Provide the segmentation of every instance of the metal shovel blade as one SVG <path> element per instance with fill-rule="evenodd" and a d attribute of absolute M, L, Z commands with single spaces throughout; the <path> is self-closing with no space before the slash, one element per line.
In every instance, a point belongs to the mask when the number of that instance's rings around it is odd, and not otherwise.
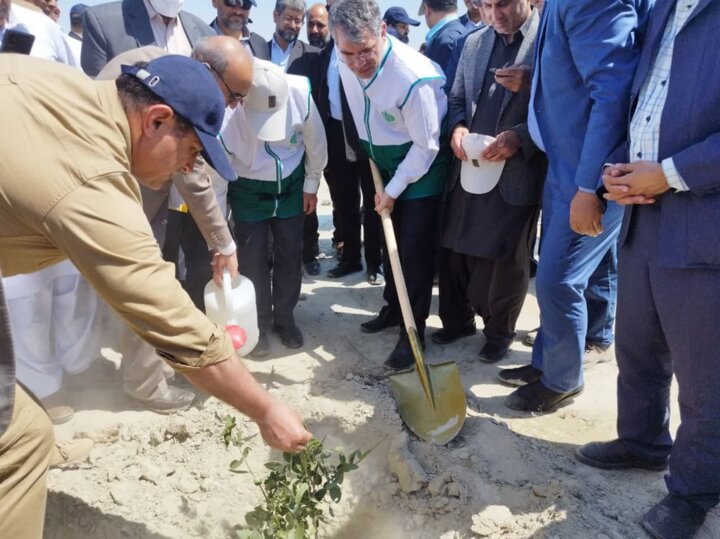
<path fill-rule="evenodd" d="M 454 361 L 427 366 L 435 399 L 434 409 L 426 397 L 415 367 L 388 376 L 401 418 L 414 434 L 425 441 L 442 445 L 449 443 L 460 431 L 466 418 L 466 402 L 458 367 Z"/>

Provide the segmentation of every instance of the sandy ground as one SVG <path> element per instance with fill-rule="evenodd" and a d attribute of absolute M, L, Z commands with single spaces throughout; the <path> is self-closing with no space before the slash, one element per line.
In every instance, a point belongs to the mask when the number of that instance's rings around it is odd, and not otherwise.
<path fill-rule="evenodd" d="M 509 357 L 497 365 L 482 364 L 476 357 L 482 343 L 481 333 L 446 347 L 428 343 L 427 357 L 430 362 L 452 359 L 458 363 L 468 398 L 468 417 L 460 435 L 446 447 L 431 446 L 406 433 L 383 375 L 382 363 L 398 338 L 396 330 L 370 336 L 359 331 L 359 324 L 369 319 L 382 305 L 382 288 L 368 286 L 362 272 L 338 281 L 323 277 L 335 261 L 324 259 L 320 278 L 304 278 L 302 299 L 295 314 L 307 342 L 298 353 L 289 353 L 273 336 L 270 360 L 248 362 L 248 366 L 272 393 L 298 409 L 315 435 L 348 451 L 379 446 L 345 481 L 342 501 L 335 508 L 335 518 L 321 532 L 325 538 L 443 538 L 493 537 L 514 538 L 645 538 L 639 521 L 643 513 L 666 494 L 662 473 L 640 471 L 604 472 L 579 464 L 572 453 L 586 441 L 614 438 L 616 368 L 612 353 L 587 358 L 585 392 L 572 404 L 553 414 L 529 417 L 504 408 L 503 399 L 511 390 L 495 381 L 498 369 L 528 363 L 531 350 L 516 341 Z M 117 354 L 105 348 L 102 356 L 86 373 L 65 379 L 77 412 L 72 422 L 57 429 L 60 438 L 89 436 L 97 441 L 89 462 L 51 473 L 45 536 L 49 539 L 84 538 L 230 538 L 260 496 L 250 477 L 227 471 L 235 453 L 224 448 L 219 436 L 229 407 L 198 392 L 199 404 L 183 413 L 165 417 L 140 409 L 122 394 Z M 253 450 L 249 459 L 261 475 L 264 461 L 276 458 L 262 443 L 253 423 L 240 422 Z M 537 304 L 531 290 L 520 320 L 518 339 L 538 324 Z M 321 192 L 321 249 L 330 253 L 330 208 L 326 191 Z M 701 537 L 720 537 L 720 515 L 711 515 Z M 441 327 L 437 315 L 429 318 L 429 331 Z M 437 313 L 437 289 L 432 310 Z"/>

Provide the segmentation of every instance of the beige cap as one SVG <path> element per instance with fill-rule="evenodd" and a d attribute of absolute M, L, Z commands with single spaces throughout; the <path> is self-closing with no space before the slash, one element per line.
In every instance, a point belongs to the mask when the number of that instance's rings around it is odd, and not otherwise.
<path fill-rule="evenodd" d="M 472 194 L 484 194 L 490 192 L 497 184 L 503 171 L 505 165 L 505 161 L 488 161 L 481 158 L 482 152 L 496 139 L 492 136 L 470 133 L 463 137 L 462 142 L 462 146 L 467 156 L 467 160 L 462 161 L 461 172 L 461 185 L 464 190 Z"/>
<path fill-rule="evenodd" d="M 243 107 L 249 126 L 259 139 L 265 141 L 280 141 L 286 139 L 290 131 L 290 117 L 288 109 L 288 83 L 284 70 L 268 61 L 254 59 L 254 66 L 253 81 L 251 87 L 243 101 Z"/>

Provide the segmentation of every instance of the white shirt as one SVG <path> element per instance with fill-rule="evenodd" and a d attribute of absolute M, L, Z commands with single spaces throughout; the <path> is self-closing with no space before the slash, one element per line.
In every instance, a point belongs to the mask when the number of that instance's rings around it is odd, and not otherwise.
<path fill-rule="evenodd" d="M 63 34 L 63 39 L 65 40 L 66 44 L 71 56 L 71 63 L 73 66 L 80 67 L 81 65 L 81 57 L 82 41 L 70 36 L 66 34 Z"/>
<path fill-rule="evenodd" d="M 288 65 L 288 60 L 294 46 L 295 40 L 289 43 L 286 50 L 284 50 L 279 46 L 275 40 L 274 34 L 271 43 L 271 61 L 276 65 L 283 67 L 284 70 L 287 71 Z"/>
<path fill-rule="evenodd" d="M 157 46 L 172 54 L 177 54 L 186 56 L 190 56 L 192 51 L 192 47 L 188 39 L 179 16 L 170 21 L 170 23 L 166 25 L 162 17 L 151 5 L 148 0 L 143 0 L 149 19 L 154 38 Z"/>
<path fill-rule="evenodd" d="M 660 125 L 669 85 L 675 38 L 697 6 L 699 0 L 684 0 L 677 2 L 674 17 L 668 20 L 658 51 L 651 69 L 648 73 L 639 93 L 637 106 L 630 125 L 630 161 L 658 161 Z M 676 190 L 688 190 L 688 186 L 677 171 L 672 158 L 666 158 L 661 164 L 669 186 Z"/>
<path fill-rule="evenodd" d="M 327 76 L 329 104 L 331 117 L 337 120 L 342 120 L 342 113 L 340 89 L 340 75 L 338 65 L 338 59 L 337 46 L 333 46 L 333 49 L 328 67 Z"/>
<path fill-rule="evenodd" d="M 0 40 L 8 28 L 29 33 L 36 37 L 30 53 L 33 57 L 42 58 L 70 65 L 76 66 L 71 59 L 71 53 L 60 29 L 50 18 L 42 13 L 31 10 L 16 4 L 11 4 L 7 23 L 4 28 L 0 30 Z"/>
<path fill-rule="evenodd" d="M 466 30 L 470 31 L 482 26 L 484 24 L 482 20 L 479 20 L 477 23 L 472 21 L 469 17 L 468 17 L 467 21 L 464 26 Z"/>

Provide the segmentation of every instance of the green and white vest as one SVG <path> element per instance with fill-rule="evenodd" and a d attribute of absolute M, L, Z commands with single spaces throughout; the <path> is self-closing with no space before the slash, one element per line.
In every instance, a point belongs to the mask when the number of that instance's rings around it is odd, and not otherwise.
<path fill-rule="evenodd" d="M 309 81 L 306 77 L 287 75 L 289 91 L 288 100 L 291 128 L 289 137 L 280 142 L 265 142 L 258 139 L 248 125 L 242 106 L 238 106 L 232 113 L 226 115 L 226 119 L 220 135 L 220 139 L 238 176 L 237 180 L 228 184 L 228 201 L 236 220 L 257 221 L 274 217 L 290 218 L 303 212 L 303 191 L 316 192 L 320 181 L 308 180 L 315 185 L 306 185 L 304 160 L 305 154 L 303 130 L 309 115 L 312 100 Z"/>
<path fill-rule="evenodd" d="M 388 36 L 388 43 L 377 71 L 369 81 L 364 81 L 356 77 L 344 63 L 339 62 L 339 68 L 348 103 L 363 147 L 379 167 L 386 187 L 396 175 L 403 175 L 403 182 L 408 184 L 399 199 L 414 199 L 437 195 L 442 192 L 450 161 L 450 153 L 444 126 L 444 117 L 447 110 L 447 100 L 443 89 L 445 78 L 439 66 L 413 49 Z M 420 110 L 409 110 L 407 105 L 420 86 L 429 86 L 433 90 L 423 93 L 428 96 L 420 101 Z M 407 155 L 415 143 L 414 154 Z M 423 117 L 434 121 L 423 122 Z M 414 162 L 404 162 L 407 158 Z"/>

